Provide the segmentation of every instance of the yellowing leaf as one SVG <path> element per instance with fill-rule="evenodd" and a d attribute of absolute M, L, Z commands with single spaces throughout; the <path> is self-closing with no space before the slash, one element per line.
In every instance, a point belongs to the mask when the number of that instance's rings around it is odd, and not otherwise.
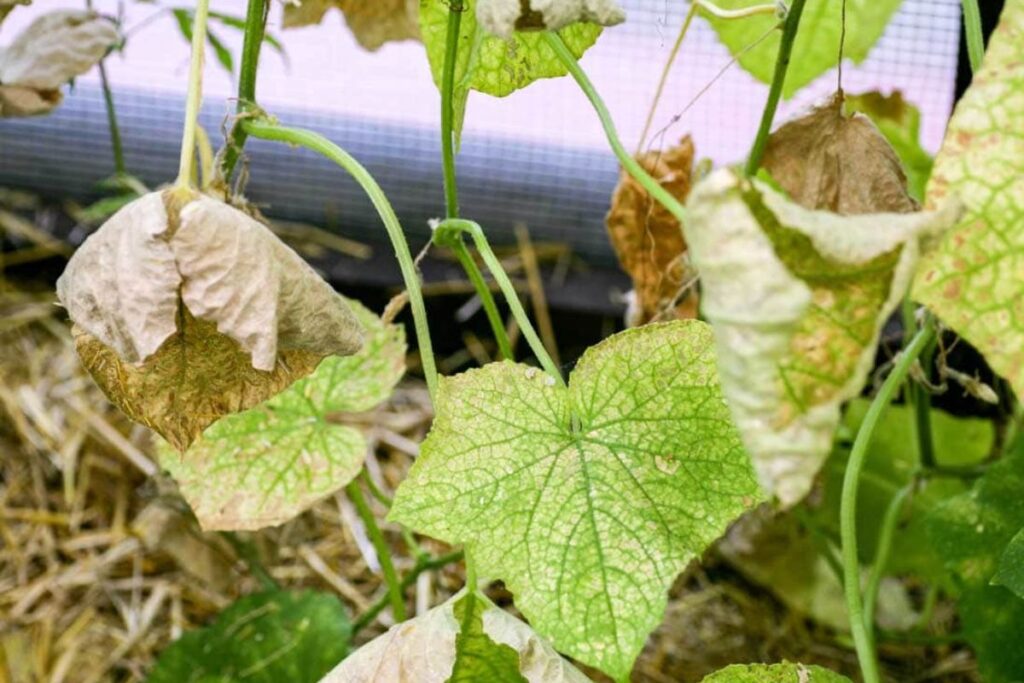
<path fill-rule="evenodd" d="M 481 575 L 503 579 L 531 625 L 558 649 L 619 679 L 628 674 L 647 637 L 662 618 L 668 589 L 681 569 L 723 532 L 728 524 L 758 499 L 757 486 L 719 391 L 708 326 L 698 321 L 678 321 L 635 328 L 614 336 L 587 351 L 576 366 L 566 389 L 538 369 L 510 362 L 496 363 L 441 381 L 436 402 L 437 416 L 410 474 L 399 489 L 390 516 L 394 520 L 439 539 L 462 544 Z"/>
<path fill-rule="evenodd" d="M 816 666 L 788 663 L 766 665 L 762 664 L 744 665 L 733 665 L 714 673 L 703 679 L 702 683 L 850 683 L 849 679 L 826 669 Z"/>
<path fill-rule="evenodd" d="M 285 29 L 320 23 L 328 10 L 334 6 L 344 13 L 346 22 L 359 44 L 367 50 L 376 50 L 387 42 L 419 38 L 418 12 L 420 0 L 303 0 L 285 3 L 283 25 Z"/>
<path fill-rule="evenodd" d="M 211 198 L 200 196 L 178 209 L 170 194 L 150 193 L 122 208 L 78 249 L 57 283 L 58 297 L 78 329 L 76 344 L 85 365 L 107 395 L 132 418 L 154 429 L 182 450 L 219 416 L 254 406 L 310 372 L 325 356 L 352 354 L 362 346 L 362 329 L 345 301 L 300 258 L 265 227 L 243 213 Z"/>
<path fill-rule="evenodd" d="M 470 616 L 482 622 L 482 628 L 471 625 L 476 638 L 486 637 L 503 651 L 518 656 L 520 676 L 530 683 L 585 683 L 589 681 L 583 674 L 566 662 L 526 624 L 477 596 L 473 605 L 468 605 L 466 596 L 457 595 L 445 603 L 415 618 L 395 626 L 351 655 L 325 677 L 320 683 L 379 683 L 405 681 L 420 683 L 445 683 L 453 679 L 453 670 L 456 660 L 457 642 L 462 635 L 462 621 L 456 617 L 455 610 L 460 610 L 464 617 L 466 608 L 473 608 Z M 480 683 L 504 683 L 508 678 L 475 678 Z"/>
<path fill-rule="evenodd" d="M 1011 383 L 1018 396 L 1024 398 L 1024 204 L 1021 199 L 1024 194 L 1024 0 L 1008 0 L 999 24 L 993 34 L 982 66 L 953 114 L 927 190 L 927 203 L 936 204 L 951 195 L 958 195 L 968 207 L 962 223 L 943 237 L 936 250 L 925 259 L 914 283 L 913 296 L 933 310 L 948 325 L 982 352 L 990 366 Z"/>
<path fill-rule="evenodd" d="M 511 38 L 516 31 L 539 30 L 558 30 L 576 22 L 589 22 L 609 26 L 625 21 L 625 14 L 615 0 L 521 0 L 478 0 L 476 13 L 480 24 L 489 32 L 506 39 Z"/>
<path fill-rule="evenodd" d="M 367 332 L 366 344 L 355 356 L 325 358 L 313 374 L 296 382 L 258 407 L 216 421 L 183 455 L 163 448 L 159 461 L 178 482 L 179 488 L 205 530 L 251 530 L 281 524 L 348 484 L 361 469 L 367 450 L 366 439 L 358 428 L 338 423 L 333 414 L 366 411 L 385 400 L 404 372 L 405 342 L 403 328 L 385 323 L 355 301 L 348 302 Z"/>
<path fill-rule="evenodd" d="M 690 220 L 684 228 L 692 257 L 702 279 L 702 310 L 714 327 L 722 388 L 764 488 L 789 506 L 803 497 L 828 453 L 839 418 L 840 404 L 858 394 L 872 365 L 881 326 L 905 294 L 919 254 L 918 239 L 940 231 L 957 220 L 960 207 L 953 202 L 941 212 L 846 216 L 802 208 L 759 181 L 745 181 L 726 168 L 713 174 L 694 187 L 688 203 Z"/>

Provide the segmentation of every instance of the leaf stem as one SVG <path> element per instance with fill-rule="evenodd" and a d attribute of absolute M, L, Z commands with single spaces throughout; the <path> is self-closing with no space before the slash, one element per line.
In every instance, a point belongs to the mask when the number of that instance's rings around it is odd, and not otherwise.
<path fill-rule="evenodd" d="M 693 7 L 699 7 L 716 17 L 722 19 L 735 19 L 744 18 L 761 14 L 773 13 L 777 13 L 781 10 L 779 3 L 768 3 L 735 9 L 731 10 L 722 8 L 707 0 L 693 0 Z"/>
<path fill-rule="evenodd" d="M 106 111 L 111 145 L 116 174 L 120 176 L 127 175 L 127 169 L 124 156 L 123 145 L 112 92 L 105 64 L 105 58 L 98 63 L 98 68 Z"/>
<path fill-rule="evenodd" d="M 873 563 L 867 581 L 864 593 L 864 622 L 869 634 L 873 639 L 874 618 L 879 593 L 884 573 L 890 557 L 896 529 L 904 504 L 914 487 L 915 482 L 911 481 L 897 491 L 887 507 L 881 525 Z"/>
<path fill-rule="evenodd" d="M 464 552 L 460 550 L 437 556 L 426 556 L 418 559 L 414 567 L 402 578 L 401 585 L 403 591 L 413 585 L 421 574 L 427 571 L 439 569 L 462 560 L 464 556 Z M 357 618 L 353 621 L 352 630 L 353 636 L 374 621 L 377 616 L 383 611 L 388 604 L 390 598 L 386 595 L 379 599 Z"/>
<path fill-rule="evenodd" d="M 406 620 L 406 612 L 403 588 L 396 572 L 392 558 L 390 548 L 356 480 L 346 485 L 346 494 L 353 503 L 365 527 L 370 540 L 377 554 L 387 587 L 390 605 L 395 619 L 400 622 Z"/>
<path fill-rule="evenodd" d="M 745 167 L 745 174 L 750 177 L 756 174 L 761 165 L 771 129 L 781 96 L 792 53 L 793 47 L 806 0 L 793 0 L 783 27 L 783 31 L 776 62 L 773 78 L 756 137 Z"/>
<path fill-rule="evenodd" d="M 324 156 L 337 164 L 351 175 L 367 194 L 381 218 L 393 246 L 410 299 L 416 333 L 424 374 L 432 400 L 436 398 L 438 375 L 430 337 L 428 320 L 418 274 L 400 223 L 389 201 L 372 175 L 353 157 L 340 147 L 318 133 L 306 130 L 281 126 L 266 119 L 246 119 L 241 123 L 248 135 L 261 139 L 272 140 L 305 147 Z"/>
<path fill-rule="evenodd" d="M 856 514 L 860 475 L 864 465 L 872 435 L 882 414 L 907 376 L 912 365 L 932 339 L 935 333 L 934 325 L 925 325 L 905 348 L 871 404 L 857 434 L 845 471 L 841 494 L 840 513 L 840 530 L 844 576 L 844 590 L 849 616 L 850 625 L 860 666 L 865 683 L 879 683 L 880 679 L 877 659 L 873 644 L 866 625 L 860 583 L 860 568 L 857 543 Z"/>
<path fill-rule="evenodd" d="M 257 74 L 260 55 L 265 36 L 266 24 L 269 12 L 268 0 L 248 0 L 244 32 L 236 110 L 237 116 L 243 116 L 255 107 Z M 236 121 L 232 127 L 220 158 L 219 173 L 225 184 L 229 183 L 235 167 L 241 155 L 247 136 L 245 128 Z"/>
<path fill-rule="evenodd" d="M 495 337 L 501 359 L 514 360 L 514 356 L 508 334 L 489 285 L 485 281 L 477 264 L 462 239 L 452 243 L 451 247 L 479 296 L 486 315 Z"/>
<path fill-rule="evenodd" d="M 195 153 L 197 121 L 202 99 L 202 83 L 209 8 L 209 0 L 197 0 L 192 33 L 191 58 L 185 116 L 180 158 L 179 171 L 175 186 L 179 188 L 191 188 L 193 159 Z"/>
<path fill-rule="evenodd" d="M 962 0 L 962 6 L 965 37 L 970 65 L 973 73 L 977 73 L 981 68 L 985 51 L 984 39 L 978 0 Z"/>
<path fill-rule="evenodd" d="M 462 219 L 446 219 L 435 228 L 434 235 L 435 241 L 446 246 L 456 240 L 460 240 L 463 232 L 468 233 L 499 286 L 531 350 L 546 372 L 564 387 L 565 382 L 558 368 L 540 339 L 520 301 L 514 286 L 490 246 L 480 225 L 473 221 Z"/>
<path fill-rule="evenodd" d="M 275 590 L 280 588 L 279 584 L 270 574 L 263 564 L 256 548 L 252 541 L 242 538 L 235 532 L 222 532 L 222 536 L 228 541 L 238 555 L 248 567 L 250 571 L 259 582 L 264 590 Z"/>
<path fill-rule="evenodd" d="M 920 467 L 924 470 L 934 469 L 937 465 L 935 455 L 931 419 L 931 398 L 926 388 L 911 380 L 907 385 L 907 398 L 913 409 L 914 419 L 914 429 Z M 904 339 L 909 340 L 911 331 L 917 328 L 915 304 L 907 297 L 903 304 L 903 315 Z M 932 358 L 935 347 L 934 343 L 929 343 L 920 356 L 919 363 L 925 375 L 932 364 Z M 926 326 L 934 323 L 925 312 Z"/>
<path fill-rule="evenodd" d="M 655 199 L 660 203 L 681 223 L 685 223 L 686 211 L 682 204 L 645 171 L 637 161 L 626 150 L 620 140 L 607 107 L 572 53 L 558 34 L 554 32 L 544 32 L 543 36 L 547 43 L 581 88 L 595 109 L 611 147 L 624 169 Z"/>

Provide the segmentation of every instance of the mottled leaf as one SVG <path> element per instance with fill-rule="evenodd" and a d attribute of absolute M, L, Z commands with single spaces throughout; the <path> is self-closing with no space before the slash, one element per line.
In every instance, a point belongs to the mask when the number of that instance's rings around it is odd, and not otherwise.
<path fill-rule="evenodd" d="M 983 353 L 991 368 L 1008 380 L 1019 397 L 1024 398 L 1024 201 L 1024 102 L 1024 1 L 1009 0 L 989 44 L 983 65 L 953 114 L 927 190 L 927 201 L 933 205 L 949 195 L 959 195 L 968 207 L 962 223 L 943 237 L 937 249 L 923 263 L 914 284 L 913 296 L 933 310 L 942 320 Z"/>
<path fill-rule="evenodd" d="M 503 97 L 539 79 L 564 75 L 568 72 L 539 33 L 516 33 L 509 41 L 490 34 L 476 21 L 475 0 L 463 0 L 463 14 L 460 24 L 459 48 L 456 59 L 453 108 L 455 113 L 454 125 L 457 136 L 461 128 L 470 89 L 495 96 Z M 435 83 L 440 87 L 446 48 L 447 24 L 450 0 L 422 0 L 420 8 L 420 27 Z M 559 32 L 571 52 L 578 58 L 595 42 L 601 31 L 599 25 L 582 23 L 568 26 Z"/>
<path fill-rule="evenodd" d="M 629 672 L 648 635 L 663 617 L 667 590 L 680 570 L 758 498 L 757 487 L 718 388 L 709 327 L 694 320 L 643 326 L 618 334 L 587 351 L 575 368 L 567 389 L 538 369 L 505 361 L 441 381 L 434 424 L 406 481 L 400 487 L 390 515 L 393 520 L 450 543 L 462 543 L 481 575 L 503 579 L 530 623 L 559 649 L 620 679 Z"/>
<path fill-rule="evenodd" d="M 789 66 L 782 94 L 787 100 L 801 88 L 837 65 L 842 31 L 842 9 L 846 6 L 846 32 L 843 52 L 846 59 L 858 64 L 865 60 L 903 0 L 848 0 L 844 3 L 833 0 L 807 0 L 793 49 L 793 58 Z M 781 40 L 781 31 L 775 31 L 752 49 L 748 49 L 779 22 L 773 15 L 761 15 L 740 19 L 718 19 L 702 11 L 732 55 L 737 57 L 741 66 L 759 80 L 771 84 L 777 54 Z M 725 9 L 735 9 L 763 4 L 765 0 L 716 0 L 716 4 Z"/>
<path fill-rule="evenodd" d="M 859 393 L 872 366 L 881 326 L 904 296 L 917 261 L 919 237 L 945 229 L 959 217 L 959 206 L 952 202 L 938 213 L 842 215 L 802 208 L 758 180 L 746 181 L 727 168 L 712 174 L 693 188 L 688 203 L 690 219 L 684 227 L 691 257 L 702 278 L 702 310 L 714 327 L 723 390 L 764 488 L 787 506 L 803 498 L 829 451 L 839 419 L 839 405 Z"/>
<path fill-rule="evenodd" d="M 335 6 L 343 13 L 347 24 L 358 42 L 364 48 L 373 52 L 387 42 L 418 39 L 420 34 L 418 20 L 420 0 L 302 0 L 301 4 L 290 2 L 286 3 L 284 9 L 283 28 L 291 28 L 320 23 L 329 9 Z"/>
<path fill-rule="evenodd" d="M 163 448 L 160 461 L 177 482 L 204 530 L 250 530 L 281 524 L 347 484 L 359 471 L 366 456 L 367 442 L 360 429 L 338 423 L 331 414 L 366 411 L 385 399 L 404 372 L 405 341 L 402 327 L 387 325 L 355 301 L 348 302 L 366 330 L 366 345 L 354 356 L 326 358 L 313 373 L 255 408 L 225 417 L 208 428 L 184 455 Z"/>
<path fill-rule="evenodd" d="M 696 317 L 697 297 L 695 287 L 685 292 L 689 274 L 685 261 L 686 244 L 679 221 L 659 203 L 655 202 L 644 188 L 627 172 L 621 170 L 618 184 L 614 191 L 606 221 L 609 236 L 623 268 L 633 280 L 635 300 L 627 313 L 627 325 L 634 326 L 644 324 L 654 319 L 683 319 Z M 638 162 L 668 191 L 681 202 L 685 201 L 690 189 L 694 154 L 692 139 L 686 135 L 677 146 L 662 150 L 653 150 L 640 155 Z"/>
<path fill-rule="evenodd" d="M 1018 596 L 1024 599 L 1024 526 L 1010 542 L 1000 559 L 998 568 L 993 580 L 995 584 L 1004 586 L 1015 592 Z"/>
<path fill-rule="evenodd" d="M 455 649 L 455 660 L 452 667 L 452 673 L 446 683 L 479 683 L 483 681 L 494 683 L 527 683 L 519 669 L 519 653 L 510 646 L 497 643 L 484 630 L 483 614 L 489 606 L 483 597 L 473 592 L 468 592 L 454 604 L 453 613 L 459 624 L 459 632 L 456 638 Z"/>
<path fill-rule="evenodd" d="M 147 683 L 181 683 L 185 681 L 201 681 L 205 683 L 230 683 L 241 681 L 248 683 L 315 683 L 348 653 L 351 630 L 347 615 L 336 598 L 326 593 L 269 591 L 243 597 L 224 610 L 209 627 L 187 632 L 163 651 L 147 679 Z"/>
<path fill-rule="evenodd" d="M 394 681 L 414 681 L 418 683 L 446 683 L 455 679 L 453 669 L 456 665 L 458 643 L 465 636 L 463 625 L 453 610 L 467 608 L 466 597 L 457 595 L 445 603 L 413 619 L 397 625 L 360 649 L 328 674 L 320 683 L 379 683 Z M 564 660 L 526 624 L 487 602 L 485 598 L 476 595 L 474 611 L 483 627 L 473 626 L 474 640 L 479 644 L 485 639 L 506 658 L 510 655 L 517 657 L 520 679 L 511 678 L 507 669 L 483 669 L 485 676 L 471 679 L 476 683 L 495 683 L 525 679 L 530 683 L 586 683 L 588 679 Z"/>
<path fill-rule="evenodd" d="M 615 0 L 510 0 L 477 0 L 477 16 L 480 23 L 488 32 L 506 39 L 511 38 L 516 31 L 526 31 L 559 30 L 577 22 L 588 22 L 608 26 L 619 24 L 625 20 L 625 13 Z"/>
<path fill-rule="evenodd" d="M 743 665 L 733 665 L 719 671 L 703 679 L 702 683 L 850 683 L 849 679 L 826 669 L 816 666 L 788 663 L 767 665 L 763 664 Z"/>

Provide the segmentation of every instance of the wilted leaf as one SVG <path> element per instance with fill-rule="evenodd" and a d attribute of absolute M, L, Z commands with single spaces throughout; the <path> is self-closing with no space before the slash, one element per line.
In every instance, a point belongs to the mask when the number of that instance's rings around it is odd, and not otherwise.
<path fill-rule="evenodd" d="M 842 93 L 837 93 L 825 104 L 796 119 L 789 121 L 770 136 L 762 165 L 795 202 L 809 209 L 821 209 L 844 215 L 875 213 L 905 213 L 915 211 L 918 207 L 907 193 L 907 180 L 900 160 L 886 139 L 867 116 L 860 114 L 844 115 Z"/>
<path fill-rule="evenodd" d="M 865 60 L 903 0 L 807 0 L 793 49 L 793 59 L 789 66 L 782 94 L 787 99 L 822 74 L 836 66 L 843 27 L 842 16 L 844 5 L 846 10 L 844 57 L 857 64 Z M 702 11 L 724 44 L 745 70 L 764 83 L 771 83 L 782 31 L 775 31 L 754 48 L 748 49 L 779 22 L 773 15 L 760 15 L 739 20 L 718 19 Z M 716 0 L 716 4 L 725 9 L 734 9 L 764 4 L 764 0 Z"/>
<path fill-rule="evenodd" d="M 478 0 L 476 12 L 480 24 L 489 32 L 505 39 L 511 38 L 516 31 L 528 31 L 559 30 L 576 22 L 587 22 L 607 26 L 618 24 L 625 20 L 625 13 L 615 0 Z"/>
<path fill-rule="evenodd" d="M 920 144 L 920 110 L 905 100 L 900 91 L 896 90 L 891 95 L 884 95 L 876 91 L 855 95 L 845 95 L 845 110 L 852 112 L 859 112 L 869 117 L 885 137 L 902 162 L 907 178 L 908 192 L 915 201 L 921 202 L 924 198 L 926 184 L 931 174 L 934 159 Z"/>
<path fill-rule="evenodd" d="M 120 39 L 116 26 L 110 21 L 90 11 L 61 10 L 44 14 L 31 23 L 14 41 L 0 52 L 0 116 L 23 116 L 47 113 L 61 102 L 59 88 L 97 63 Z"/>
<path fill-rule="evenodd" d="M 567 70 L 539 33 L 516 33 L 509 41 L 487 33 L 476 17 L 474 0 L 463 0 L 463 14 L 461 20 L 455 70 L 453 107 L 454 111 L 454 127 L 457 137 L 461 129 L 470 89 L 499 97 L 503 97 L 540 79 L 565 75 Z M 420 8 L 420 26 L 435 84 L 440 87 L 446 48 L 447 24 L 450 0 L 422 0 Z M 571 52 L 578 58 L 596 41 L 602 29 L 596 24 L 581 23 L 568 26 L 558 32 Z"/>
<path fill-rule="evenodd" d="M 6 17 L 15 7 L 20 5 L 22 6 L 30 4 L 31 0 L 0 0 L 0 22 L 1 24 Z M 2 102 L 0 102 L 0 113 L 2 113 Z"/>
<path fill-rule="evenodd" d="M 251 530 L 281 524 L 347 484 L 359 472 L 366 455 L 367 441 L 359 429 L 332 421 L 332 413 L 366 411 L 386 399 L 404 371 L 405 340 L 403 328 L 386 324 L 355 301 L 348 302 L 366 330 L 366 344 L 355 356 L 325 358 L 313 374 L 297 382 L 259 406 L 215 422 L 183 455 L 163 448 L 159 461 L 176 480 L 204 530 Z"/>
<path fill-rule="evenodd" d="M 1015 592 L 1020 597 L 1024 600 L 1024 526 L 1010 542 L 1000 559 L 998 568 L 992 583 L 1004 586 Z"/>
<path fill-rule="evenodd" d="M 476 595 L 473 605 L 469 605 L 466 596 L 457 596 L 413 619 L 397 625 L 361 648 L 328 674 L 320 683 L 379 683 L 395 681 L 414 681 L 418 683 L 444 683 L 457 680 L 453 675 L 458 642 L 466 636 L 454 611 L 473 607 L 471 614 L 481 627 L 471 624 L 473 639 L 480 645 L 485 639 L 491 643 L 489 647 L 518 657 L 519 673 L 530 683 L 586 683 L 587 678 L 564 660 L 526 624 Z M 510 681 L 507 670 L 500 670 L 505 678 L 474 678 L 481 683 Z"/>
<path fill-rule="evenodd" d="M 420 0 L 302 0 L 302 3 L 291 2 L 284 5 L 283 28 L 291 28 L 320 23 L 328 10 L 334 6 L 344 13 L 346 22 L 360 45 L 367 50 L 376 50 L 387 42 L 414 39 L 419 39 L 420 35 L 418 19 Z"/>
<path fill-rule="evenodd" d="M 703 679 L 702 683 L 850 683 L 849 679 L 826 669 L 816 666 L 788 663 L 767 665 L 763 664 L 743 665 L 733 665 L 714 673 Z"/>
<path fill-rule="evenodd" d="M 150 193 L 127 205 L 95 232 L 74 255 L 57 284 L 57 295 L 77 327 L 76 344 L 83 362 L 106 394 L 133 419 L 152 427 L 182 451 L 218 417 L 254 406 L 315 369 L 322 357 L 354 353 L 362 345 L 361 327 L 344 300 L 299 257 L 264 226 L 228 205 L 200 196 L 179 209 L 164 193 Z"/>
<path fill-rule="evenodd" d="M 1008 380 L 1020 398 L 1024 398 L 1024 206 L 1024 105 L 1020 102 L 1024 86 L 1024 1 L 1009 0 L 990 42 L 983 65 L 954 111 L 928 187 L 927 201 L 935 205 L 948 195 L 959 195 L 968 207 L 963 222 L 944 236 L 936 250 L 925 259 L 914 283 L 913 296 L 933 310 L 947 324 L 982 352 L 991 368 Z"/>
<path fill-rule="evenodd" d="M 714 327 L 722 388 L 765 489 L 787 506 L 803 498 L 830 449 L 842 403 L 859 393 L 871 368 L 881 326 L 905 294 L 919 254 L 918 239 L 950 226 L 959 216 L 959 206 L 953 202 L 940 212 L 846 216 L 802 208 L 757 180 L 745 181 L 725 168 L 695 185 L 688 202 L 690 220 L 685 227 L 691 257 L 702 278 L 702 310 Z"/>
<path fill-rule="evenodd" d="M 347 616 L 338 600 L 330 594 L 313 592 L 268 591 L 241 598 L 222 612 L 211 626 L 187 632 L 163 651 L 147 679 L 147 683 L 181 683 L 185 681 L 268 683 L 297 682 L 312 683 L 317 681 L 348 653 L 351 630 Z"/>
<path fill-rule="evenodd" d="M 686 246 L 680 223 L 659 202 L 654 202 L 645 189 L 627 172 L 621 171 L 618 185 L 613 193 L 611 207 L 606 218 L 606 226 L 622 267 L 632 277 L 636 299 L 636 306 L 627 322 L 631 326 L 641 325 L 657 317 L 672 319 L 695 318 L 697 310 L 696 289 L 680 296 L 689 276 L 684 261 Z M 685 201 L 690 189 L 694 154 L 692 139 L 688 135 L 676 146 L 663 151 L 649 151 L 639 157 L 640 165 L 681 202 Z"/>
<path fill-rule="evenodd" d="M 696 321 L 679 321 L 636 328 L 614 336 L 587 351 L 576 366 L 567 389 L 539 370 L 506 361 L 441 380 L 434 424 L 409 475 L 399 489 L 390 516 L 394 520 L 447 542 L 462 543 L 481 575 L 503 579 L 531 624 L 561 651 L 619 678 L 628 674 L 650 631 L 662 620 L 667 590 L 678 573 L 758 497 L 757 487 L 719 391 L 708 326 Z"/>

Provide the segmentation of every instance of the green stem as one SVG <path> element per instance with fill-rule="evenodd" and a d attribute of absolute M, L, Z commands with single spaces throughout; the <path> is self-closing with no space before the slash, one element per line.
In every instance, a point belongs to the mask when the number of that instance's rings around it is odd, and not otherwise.
<path fill-rule="evenodd" d="M 406 620 L 406 610 L 402 586 L 392 560 L 390 548 L 356 480 L 346 485 L 346 494 L 353 503 L 359 515 L 363 522 L 372 545 L 376 551 L 387 586 L 389 599 L 395 620 L 399 622 Z"/>
<path fill-rule="evenodd" d="M 501 290 L 532 351 L 547 373 L 564 386 L 566 386 L 558 367 L 554 362 L 541 341 L 520 301 L 514 286 L 491 248 L 481 227 L 475 222 L 463 219 L 449 219 L 444 221 L 435 228 L 435 241 L 447 246 L 461 237 L 462 232 L 468 233 L 474 241 L 476 247 Z"/>
<path fill-rule="evenodd" d="M 127 169 L 124 157 L 123 145 L 118 122 L 112 91 L 109 81 L 104 59 L 99 62 L 98 67 L 107 116 L 111 144 L 115 167 L 115 172 L 119 175 L 127 175 Z"/>
<path fill-rule="evenodd" d="M 257 549 L 251 541 L 243 539 L 237 534 L 233 532 L 222 532 L 222 536 L 231 544 L 236 553 L 245 563 L 253 575 L 259 582 L 264 590 L 276 590 L 280 587 L 267 570 L 260 559 Z"/>
<path fill-rule="evenodd" d="M 404 576 L 401 582 L 401 587 L 403 591 L 411 587 L 422 573 L 442 568 L 462 560 L 464 555 L 462 550 L 450 552 L 444 555 L 434 557 L 429 556 L 418 559 L 413 569 Z M 354 635 L 373 622 L 376 618 L 388 605 L 388 595 L 379 599 L 357 618 L 353 621 L 352 634 Z"/>
<path fill-rule="evenodd" d="M 609 143 L 612 149 L 623 167 L 651 196 L 665 207 L 681 224 L 685 224 L 686 211 L 682 204 L 645 171 L 636 160 L 626 151 L 619 138 L 609 111 L 600 96 L 559 34 L 552 32 L 542 34 L 547 43 L 581 88 L 597 113 Z"/>
<path fill-rule="evenodd" d="M 190 188 L 192 183 L 192 169 L 196 143 L 196 130 L 198 123 L 198 116 L 202 98 L 202 82 L 209 7 L 209 0 L 197 0 L 194 17 L 188 90 L 178 176 L 175 183 L 177 188 Z"/>
<path fill-rule="evenodd" d="M 368 470 L 364 467 L 360 473 L 360 477 L 365 484 L 373 497 L 385 507 L 390 508 L 393 504 L 393 499 L 382 491 L 370 475 Z"/>
<path fill-rule="evenodd" d="M 757 134 L 745 168 L 745 173 L 749 178 L 756 174 L 761 165 L 789 66 L 793 47 L 806 0 L 793 0 L 783 27 L 783 31 L 772 82 Z"/>
<path fill-rule="evenodd" d="M 502 318 L 498 310 L 494 297 L 479 268 L 462 239 L 452 243 L 451 247 L 478 294 L 499 348 L 499 353 L 502 359 L 514 360 L 511 344 Z"/>
<path fill-rule="evenodd" d="M 251 111 L 256 101 L 256 85 L 259 60 L 264 38 L 269 9 L 268 0 L 249 0 L 246 15 L 236 110 L 237 115 L 242 116 Z M 220 161 L 220 175 L 225 183 L 229 183 L 235 167 L 241 155 L 247 136 L 245 128 L 236 121 L 231 130 Z"/>
<path fill-rule="evenodd" d="M 970 65 L 973 73 L 977 73 L 981 68 L 985 51 L 984 40 L 978 0 L 962 0 L 962 5 L 965 35 Z"/>
<path fill-rule="evenodd" d="M 912 407 L 914 416 L 914 428 L 920 466 L 925 470 L 933 469 L 937 466 L 931 420 L 931 397 L 926 388 L 911 380 L 907 386 L 907 398 Z M 903 313 L 904 339 L 909 340 L 911 331 L 917 329 L 915 306 L 909 298 L 904 300 Z M 920 359 L 921 368 L 926 374 L 931 366 L 935 343 L 930 343 L 922 352 Z M 925 325 L 934 324 L 930 318 L 926 318 Z"/>
<path fill-rule="evenodd" d="M 850 625 L 861 669 L 865 683 L 879 683 L 880 679 L 877 659 L 871 638 L 865 624 L 860 582 L 860 565 L 858 557 L 856 522 L 856 513 L 859 482 L 872 435 L 882 414 L 907 376 L 912 365 L 934 336 L 935 330 L 932 325 L 925 325 L 905 348 L 868 409 L 857 435 L 845 471 L 841 494 L 840 513 L 840 525 L 844 579 L 844 590 L 849 616 Z"/>
<path fill-rule="evenodd" d="M 320 154 L 333 161 L 349 173 L 360 185 L 369 197 L 381 218 L 395 251 L 409 296 L 424 374 L 432 400 L 436 398 L 438 375 L 430 337 L 427 315 L 416 267 L 397 216 L 380 187 L 372 176 L 360 163 L 344 150 L 326 138 L 314 132 L 301 129 L 284 127 L 265 120 L 246 119 L 242 124 L 248 134 L 259 139 L 272 140 L 305 147 Z"/>
<path fill-rule="evenodd" d="M 914 481 L 911 482 L 899 489 L 890 502 L 886 509 L 880 529 L 873 565 L 869 574 L 864 593 L 864 622 L 869 634 L 873 634 L 874 618 L 878 596 L 885 570 L 889 560 L 895 535 L 895 531 L 905 502 L 914 487 Z"/>

